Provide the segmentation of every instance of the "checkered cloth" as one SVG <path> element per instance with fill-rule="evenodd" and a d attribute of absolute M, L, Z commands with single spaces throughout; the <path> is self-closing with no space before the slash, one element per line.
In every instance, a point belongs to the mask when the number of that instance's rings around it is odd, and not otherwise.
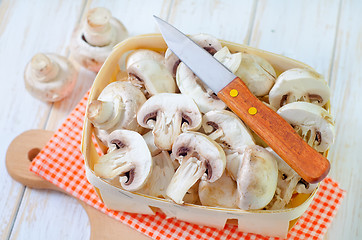
<path fill-rule="evenodd" d="M 106 214 L 137 230 L 154 239 L 275 239 L 254 234 L 238 232 L 237 227 L 233 225 L 228 225 L 222 230 L 209 227 L 205 227 L 192 224 L 174 219 L 167 219 L 165 215 L 160 213 L 153 215 L 132 214 L 123 212 L 108 210 L 105 205 L 101 202 L 92 186 L 87 180 L 85 174 L 84 161 L 80 149 L 82 128 L 87 101 L 89 93 L 89 91 L 57 131 L 47 144 L 33 161 L 31 165 L 30 170 L 76 197 Z M 288 239 L 322 239 L 335 215 L 340 204 L 346 192 L 339 188 L 338 184 L 328 177 L 321 184 L 316 196 L 309 208 L 302 216 L 297 223 L 288 233 Z"/>

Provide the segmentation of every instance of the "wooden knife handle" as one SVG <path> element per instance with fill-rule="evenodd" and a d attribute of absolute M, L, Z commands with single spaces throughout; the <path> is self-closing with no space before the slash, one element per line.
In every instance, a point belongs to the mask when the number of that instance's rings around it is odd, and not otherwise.
<path fill-rule="evenodd" d="M 241 79 L 237 77 L 218 93 L 218 97 L 227 104 L 230 109 L 236 114 L 257 134 L 294 170 L 305 180 L 310 183 L 316 183 L 322 180 L 328 174 L 330 167 L 329 161 L 321 154 L 308 145 L 284 119 L 254 96 L 247 87 L 245 83 Z"/>

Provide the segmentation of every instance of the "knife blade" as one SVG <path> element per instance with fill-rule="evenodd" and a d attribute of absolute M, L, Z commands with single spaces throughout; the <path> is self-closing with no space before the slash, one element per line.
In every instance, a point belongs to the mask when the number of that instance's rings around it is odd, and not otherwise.
<path fill-rule="evenodd" d="M 230 109 L 237 115 L 258 135 L 293 169 L 305 180 L 310 183 L 316 183 L 325 178 L 329 171 L 330 167 L 329 161 L 321 154 L 308 145 L 285 120 L 274 111 L 268 107 L 252 94 L 243 81 L 229 70 L 205 50 L 199 46 L 184 34 L 173 26 L 159 18 L 154 16 L 164 39 L 166 43 L 173 53 L 197 75 L 201 81 L 214 91 L 221 100 L 225 102 Z"/>

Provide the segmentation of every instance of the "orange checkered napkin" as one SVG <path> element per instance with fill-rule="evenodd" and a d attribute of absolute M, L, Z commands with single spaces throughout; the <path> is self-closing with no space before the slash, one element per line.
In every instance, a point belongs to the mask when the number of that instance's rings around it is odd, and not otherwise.
<path fill-rule="evenodd" d="M 89 92 L 72 112 L 43 149 L 33 161 L 30 170 L 76 197 L 106 214 L 155 239 L 275 239 L 248 233 L 238 232 L 237 227 L 233 225 L 228 225 L 222 230 L 209 227 L 200 226 L 173 219 L 167 219 L 164 214 L 149 215 L 133 214 L 109 210 L 105 206 L 99 199 L 92 186 L 87 180 L 85 176 L 84 160 L 80 150 L 82 127 Z M 328 177 L 321 184 L 317 194 L 309 208 L 302 216 L 297 223 L 289 232 L 288 239 L 322 239 L 335 215 L 340 204 L 346 192 L 339 188 L 338 184 Z"/>

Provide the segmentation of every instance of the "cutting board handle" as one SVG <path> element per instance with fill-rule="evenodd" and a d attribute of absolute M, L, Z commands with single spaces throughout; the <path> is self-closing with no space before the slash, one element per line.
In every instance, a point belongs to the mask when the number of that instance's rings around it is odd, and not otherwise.
<path fill-rule="evenodd" d="M 6 155 L 6 167 L 10 176 L 15 180 L 30 188 L 43 189 L 48 189 L 66 193 L 64 190 L 43 179 L 29 170 L 31 162 L 54 134 L 52 131 L 42 130 L 30 130 L 25 132 L 24 132 L 15 138 L 9 145 Z M 136 231 L 99 211 L 83 202 L 77 199 L 86 211 L 89 219 L 91 232 L 90 237 L 91 240 L 106 239 L 126 239 L 145 240 L 149 238 L 141 233 Z"/>

